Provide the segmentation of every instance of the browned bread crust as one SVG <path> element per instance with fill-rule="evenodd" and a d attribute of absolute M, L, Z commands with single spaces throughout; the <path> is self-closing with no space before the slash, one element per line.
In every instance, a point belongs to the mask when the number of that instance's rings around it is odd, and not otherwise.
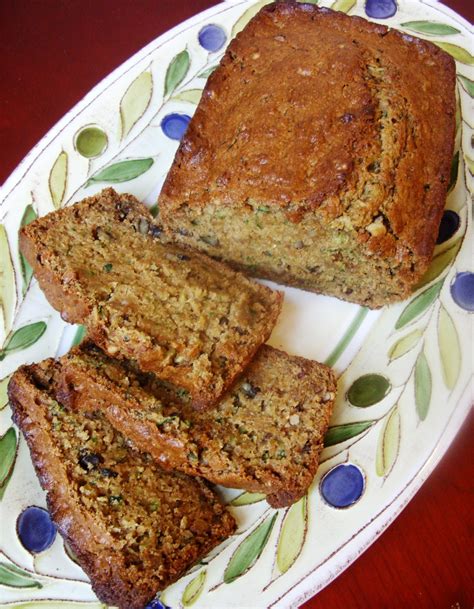
<path fill-rule="evenodd" d="M 201 481 L 179 474 L 164 472 L 148 456 L 130 448 L 124 438 L 99 414 L 87 414 L 67 411 L 56 399 L 55 390 L 58 367 L 51 359 L 37 365 L 20 367 L 9 382 L 9 393 L 15 421 L 25 436 L 41 485 L 46 492 L 49 511 L 61 534 L 71 546 L 80 564 L 91 580 L 93 590 L 103 602 L 125 609 L 141 609 L 161 590 L 177 579 L 194 563 L 235 531 L 235 522 L 214 493 Z"/>
<path fill-rule="evenodd" d="M 361 18 L 298 2 L 279 2 L 265 6 L 229 46 L 221 62 L 208 81 L 199 104 L 179 148 L 159 198 L 160 221 L 168 234 L 179 242 L 196 247 L 248 273 L 375 307 L 405 298 L 425 272 L 431 259 L 444 206 L 452 156 L 455 124 L 455 61 L 436 45 Z"/>
<path fill-rule="evenodd" d="M 281 507 L 291 504 L 305 494 L 315 475 L 335 397 L 336 385 L 334 374 L 328 367 L 299 357 L 291 356 L 265 345 L 260 350 L 239 381 L 213 410 L 197 412 L 179 399 L 175 392 L 149 375 L 140 375 L 130 366 L 109 358 L 93 345 L 83 344 L 60 359 L 61 373 L 61 400 L 72 408 L 102 411 L 111 423 L 140 449 L 148 451 L 165 469 L 175 469 L 226 486 L 265 493 L 272 507 Z"/>
<path fill-rule="evenodd" d="M 257 283 L 206 256 L 160 241 L 160 232 L 148 210 L 132 196 L 106 189 L 99 194 L 67 208 L 49 214 L 24 227 L 20 233 L 20 245 L 50 303 L 70 322 L 85 324 L 91 339 L 112 356 L 136 360 L 140 368 L 188 390 L 196 407 L 211 406 L 245 368 L 261 344 L 267 340 L 276 322 L 281 306 L 282 294 Z"/>

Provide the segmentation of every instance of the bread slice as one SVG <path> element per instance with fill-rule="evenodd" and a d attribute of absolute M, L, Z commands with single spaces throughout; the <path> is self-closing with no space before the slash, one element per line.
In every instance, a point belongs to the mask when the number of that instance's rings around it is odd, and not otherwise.
<path fill-rule="evenodd" d="M 178 241 L 201 250 L 255 276 L 338 297 L 375 308 L 407 297 L 430 263 L 443 210 L 453 150 L 455 122 L 455 65 L 453 59 L 434 44 L 362 19 L 300 2 L 279 2 L 265 6 L 229 46 L 218 68 L 210 76 L 199 104 L 179 148 L 159 198 L 159 219 L 166 232 Z"/>
<path fill-rule="evenodd" d="M 241 379 L 214 409 L 198 412 L 182 401 L 173 389 L 156 380 L 152 375 L 141 375 L 129 365 L 109 358 L 93 345 L 83 344 L 60 359 L 62 386 L 60 392 L 61 400 L 72 408 L 102 411 L 109 421 L 140 449 L 148 451 L 165 468 L 178 470 L 226 486 L 265 493 L 272 507 L 282 507 L 290 504 L 305 494 L 314 477 L 333 405 L 336 388 L 334 375 L 328 367 L 299 357 L 294 357 L 265 345 L 261 348 Z"/>
<path fill-rule="evenodd" d="M 21 248 L 49 301 L 68 322 L 85 324 L 91 339 L 114 357 L 136 360 L 140 368 L 189 391 L 197 408 L 211 406 L 247 365 L 261 344 L 267 340 L 275 324 L 281 307 L 282 295 L 207 257 L 161 241 L 158 228 L 148 210 L 131 195 L 119 195 L 111 188 L 97 195 L 41 218 L 23 228 L 20 233 Z"/>
<path fill-rule="evenodd" d="M 177 579 L 194 563 L 234 532 L 235 522 L 216 496 L 203 482 L 178 473 L 163 472 L 148 455 L 132 449 L 126 439 L 109 424 L 102 414 L 69 411 L 57 398 L 55 391 L 59 366 L 50 359 L 38 365 L 21 367 L 10 380 L 9 393 L 15 421 L 25 436 L 41 485 L 47 492 L 47 500 L 52 519 L 77 556 L 78 561 L 91 580 L 93 590 L 103 602 L 125 609 L 140 609 L 161 590 Z"/>

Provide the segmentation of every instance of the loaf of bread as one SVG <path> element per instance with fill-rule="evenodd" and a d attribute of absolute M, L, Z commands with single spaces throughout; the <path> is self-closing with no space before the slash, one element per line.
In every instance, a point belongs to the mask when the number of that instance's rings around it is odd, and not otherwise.
<path fill-rule="evenodd" d="M 85 324 L 90 338 L 111 356 L 136 360 L 140 369 L 151 372 L 189 392 L 196 407 L 207 407 L 214 403 L 244 369 L 260 346 L 269 337 L 281 307 L 282 295 L 203 255 L 160 240 L 160 231 L 147 209 L 130 195 L 120 195 L 110 188 L 97 195 L 38 219 L 20 231 L 20 245 L 51 305 L 60 311 L 66 321 Z"/>
<path fill-rule="evenodd" d="M 47 502 L 52 519 L 77 556 L 77 560 L 91 580 L 93 590 L 103 602 L 125 609 L 141 609 L 161 590 L 177 579 L 194 563 L 234 532 L 235 522 L 214 493 L 203 482 L 178 473 L 164 472 L 148 455 L 132 449 L 126 439 L 110 425 L 102 414 L 69 411 L 59 400 L 56 391 L 58 366 L 50 359 L 40 364 L 20 368 L 10 380 L 9 393 L 15 421 L 25 436 L 41 485 L 47 492 Z"/>
<path fill-rule="evenodd" d="M 111 423 L 140 449 L 148 451 L 165 468 L 178 470 L 223 485 L 267 494 L 268 501 L 274 507 L 283 507 L 295 501 L 305 494 L 314 477 L 333 405 L 336 388 L 334 375 L 328 367 L 299 357 L 294 357 L 265 345 L 246 370 L 243 377 L 214 409 L 198 412 L 179 399 L 174 390 L 148 375 L 139 374 L 129 365 L 109 358 L 96 347 L 85 343 L 60 359 L 62 382 L 60 392 L 61 400 L 71 408 L 102 411 Z"/>
<path fill-rule="evenodd" d="M 221 62 L 208 81 L 199 104 L 182 141 L 159 198 L 159 219 L 166 232 L 179 242 L 195 247 L 252 275 L 330 295 L 375 308 L 407 297 L 430 263 L 444 206 L 452 156 L 455 124 L 455 67 L 453 59 L 434 44 L 362 19 L 300 2 L 279 2 L 265 6 L 229 46 Z"/>

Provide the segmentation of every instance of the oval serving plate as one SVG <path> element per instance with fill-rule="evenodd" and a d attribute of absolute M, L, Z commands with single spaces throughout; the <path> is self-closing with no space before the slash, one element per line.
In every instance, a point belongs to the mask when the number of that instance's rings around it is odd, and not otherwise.
<path fill-rule="evenodd" d="M 448 447 L 469 410 L 471 314 L 474 306 L 470 245 L 472 226 L 470 198 L 473 189 L 472 114 L 470 110 L 474 89 L 469 24 L 453 12 L 435 1 L 322 0 L 320 4 L 373 19 L 437 43 L 457 59 L 458 125 L 450 189 L 440 237 L 429 273 L 410 300 L 375 312 L 336 300 L 287 288 L 284 310 L 270 342 L 286 351 L 333 364 L 339 375 L 338 399 L 318 474 L 307 496 L 289 509 L 272 510 L 260 495 L 222 490 L 239 524 L 239 532 L 163 594 L 153 606 L 238 607 L 296 607 L 336 577 L 389 525 L 425 480 Z M 207 79 L 231 39 L 265 2 L 229 1 L 205 11 L 158 38 L 112 73 L 67 114 L 29 154 L 4 185 L 0 199 L 0 505 L 2 532 L 0 543 L 0 582 L 3 607 L 100 608 L 86 577 L 54 529 L 45 508 L 45 497 L 35 476 L 26 445 L 12 425 L 5 392 L 10 374 L 20 365 L 64 352 L 81 337 L 81 330 L 65 324 L 46 301 L 18 249 L 18 228 L 39 216 L 99 191 L 105 184 L 132 193 L 152 206 Z"/>

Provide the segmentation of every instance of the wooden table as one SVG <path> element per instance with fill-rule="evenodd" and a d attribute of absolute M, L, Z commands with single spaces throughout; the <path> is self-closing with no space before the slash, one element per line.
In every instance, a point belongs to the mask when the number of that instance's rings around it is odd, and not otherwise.
<path fill-rule="evenodd" d="M 1 0 L 0 5 L 1 74 L 0 119 L 0 182 L 4 180 L 32 147 L 53 125 L 101 79 L 151 40 L 188 17 L 216 3 L 212 0 Z M 416 496 L 386 532 L 347 570 L 332 583 L 304 605 L 305 609 L 404 609 L 466 609 L 474 606 L 474 594 L 472 529 L 468 526 L 473 512 L 473 454 L 471 449 L 474 417 L 470 416 L 444 458 Z M 447 0 L 447 4 L 472 22 L 474 15 L 473 0 Z"/>

